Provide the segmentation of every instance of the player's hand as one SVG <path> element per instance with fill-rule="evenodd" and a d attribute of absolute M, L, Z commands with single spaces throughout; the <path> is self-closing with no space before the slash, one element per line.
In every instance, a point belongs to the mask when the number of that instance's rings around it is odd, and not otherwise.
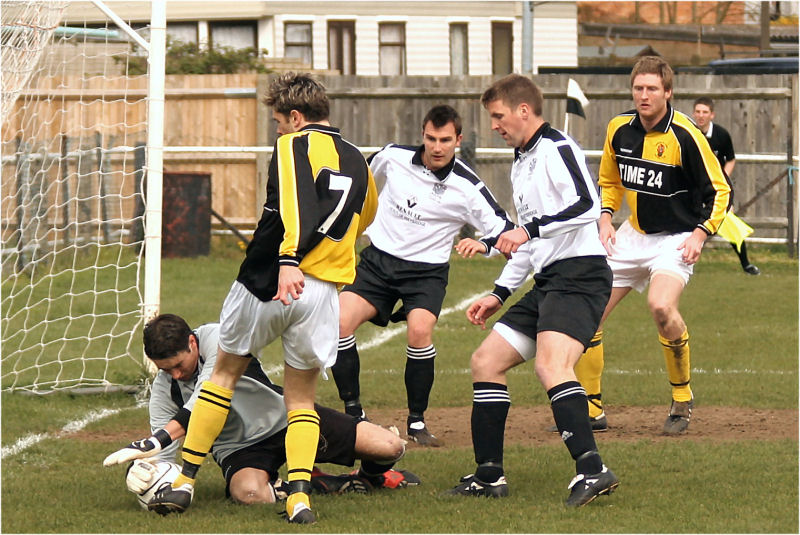
<path fill-rule="evenodd" d="M 501 308 L 502 304 L 497 297 L 493 295 L 489 295 L 483 297 L 469 306 L 466 312 L 467 319 L 474 325 L 479 325 L 482 329 L 486 328 L 485 323 L 487 319 Z"/>
<path fill-rule="evenodd" d="M 691 265 L 695 264 L 699 260 L 707 234 L 701 229 L 697 228 L 693 230 L 690 236 L 679 245 L 677 249 L 679 250 L 683 250 L 682 259 L 686 264 Z"/>
<path fill-rule="evenodd" d="M 598 225 L 599 238 L 609 256 L 611 256 L 613 247 L 616 242 L 616 231 L 611 221 L 611 217 L 604 213 L 599 220 Z"/>
<path fill-rule="evenodd" d="M 138 440 L 131 443 L 127 446 L 107 456 L 103 462 L 103 466 L 112 466 L 118 464 L 122 464 L 137 459 L 150 457 L 159 453 L 162 449 L 170 444 L 172 440 L 168 432 L 162 428 L 153 435 L 144 439 Z"/>
<path fill-rule="evenodd" d="M 484 254 L 488 253 L 486 246 L 483 242 L 469 238 L 464 238 L 455 245 L 455 249 L 462 258 L 471 258 L 476 254 Z"/>
<path fill-rule="evenodd" d="M 303 272 L 297 266 L 283 265 L 280 268 L 278 282 L 278 290 L 275 296 L 271 300 L 279 300 L 285 305 L 291 304 L 292 300 L 297 300 L 303 292 L 305 282 Z"/>
<path fill-rule="evenodd" d="M 516 252 L 521 245 L 529 241 L 529 236 L 525 229 L 521 227 L 516 227 L 515 229 L 503 232 L 498 238 L 495 247 L 502 253 L 507 255 Z"/>
<path fill-rule="evenodd" d="M 153 463 L 136 458 L 128 471 L 126 478 L 126 483 L 128 490 L 138 495 L 142 493 L 150 487 L 153 478 L 157 472 L 157 468 Z"/>

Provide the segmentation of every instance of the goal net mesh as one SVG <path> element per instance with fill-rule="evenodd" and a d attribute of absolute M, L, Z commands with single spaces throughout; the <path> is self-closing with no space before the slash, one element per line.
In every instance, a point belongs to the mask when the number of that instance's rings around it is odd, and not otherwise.
<path fill-rule="evenodd" d="M 0 332 L 2 344 L 2 390 L 44 393 L 69 389 L 111 389 L 115 386 L 137 384 L 145 375 L 139 336 L 141 324 L 145 152 L 147 76 L 128 77 L 124 60 L 114 59 L 136 49 L 129 38 L 97 8 L 82 2 L 82 21 L 71 20 L 68 1 L 0 0 L 2 23 L 2 171 L 0 211 L 2 218 L 2 272 Z"/>

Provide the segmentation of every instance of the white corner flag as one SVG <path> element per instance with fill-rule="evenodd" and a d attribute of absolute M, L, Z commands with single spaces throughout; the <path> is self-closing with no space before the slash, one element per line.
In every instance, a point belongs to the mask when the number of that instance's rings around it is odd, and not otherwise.
<path fill-rule="evenodd" d="M 570 78 L 568 81 L 566 109 L 564 127 L 564 131 L 568 133 L 569 117 L 569 113 L 574 114 L 585 118 L 584 107 L 589 105 L 589 101 L 585 96 L 577 82 L 575 80 Z"/>

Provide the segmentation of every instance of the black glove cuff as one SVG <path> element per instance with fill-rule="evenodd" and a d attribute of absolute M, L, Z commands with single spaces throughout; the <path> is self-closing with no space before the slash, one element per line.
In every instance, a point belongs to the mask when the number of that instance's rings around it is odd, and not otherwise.
<path fill-rule="evenodd" d="M 163 428 L 156 431 L 153 436 L 160 444 L 162 449 L 170 445 L 172 441 L 170 434 Z"/>

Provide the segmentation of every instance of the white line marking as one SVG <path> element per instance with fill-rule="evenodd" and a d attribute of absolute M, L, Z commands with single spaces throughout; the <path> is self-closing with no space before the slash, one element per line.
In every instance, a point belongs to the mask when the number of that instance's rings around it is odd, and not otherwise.
<path fill-rule="evenodd" d="M 32 434 L 26 436 L 19 439 L 11 446 L 3 447 L 0 453 L 0 459 L 4 459 L 9 456 L 15 455 L 36 444 L 46 439 L 53 438 L 60 438 L 78 432 L 84 428 L 89 424 L 100 420 L 106 417 L 116 415 L 124 410 L 128 410 L 132 408 L 138 408 L 146 405 L 146 403 L 140 402 L 134 407 L 129 407 L 117 409 L 104 409 L 97 411 L 90 411 L 84 418 L 68 422 L 59 432 L 52 434 L 48 433 Z"/>

